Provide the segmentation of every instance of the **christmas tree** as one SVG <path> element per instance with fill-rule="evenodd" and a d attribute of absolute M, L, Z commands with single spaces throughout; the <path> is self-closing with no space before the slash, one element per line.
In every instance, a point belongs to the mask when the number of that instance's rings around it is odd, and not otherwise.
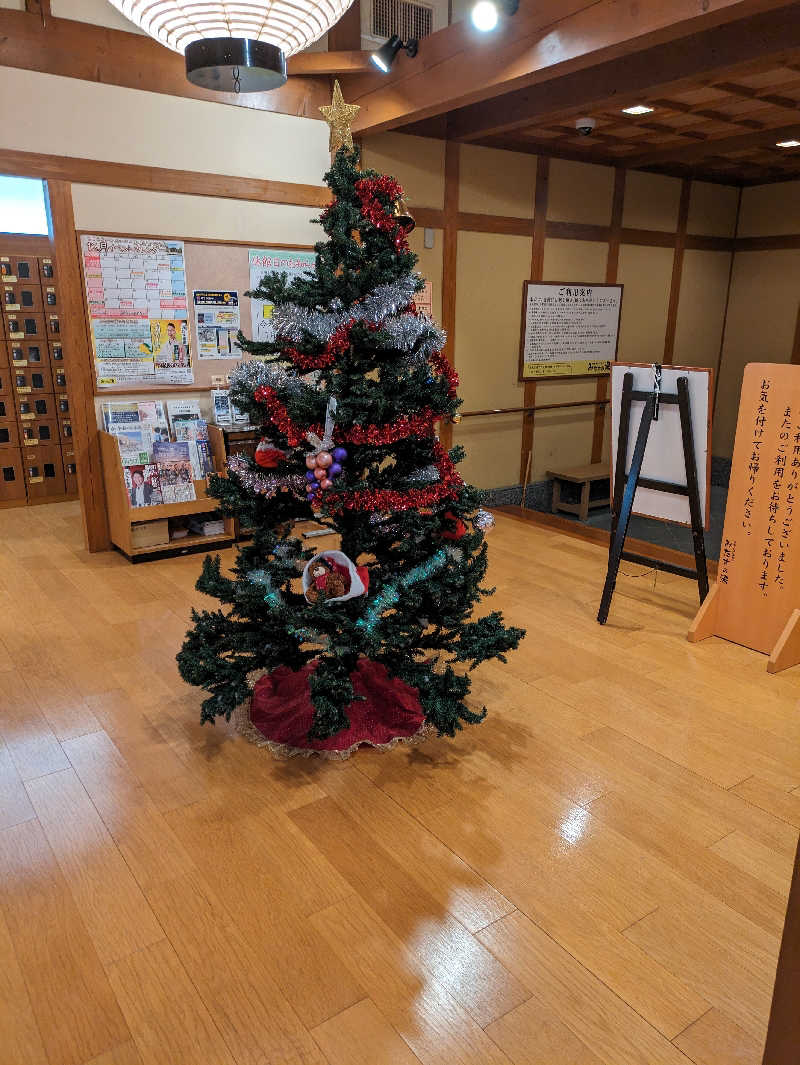
<path fill-rule="evenodd" d="M 235 515 L 253 529 L 253 541 L 242 547 L 230 576 L 222 571 L 219 558 L 206 558 L 197 589 L 221 601 L 219 609 L 197 611 L 178 660 L 182 677 L 210 693 L 202 705 L 203 722 L 230 714 L 250 697 L 253 673 L 293 679 L 305 687 L 310 705 L 308 743 L 345 734 L 355 711 L 391 723 L 396 706 L 412 697 L 426 723 L 446 736 L 486 715 L 467 708 L 468 669 L 516 647 L 524 631 L 505 625 L 498 611 L 470 620 L 474 604 L 492 592 L 481 587 L 488 563 L 484 531 L 493 519 L 480 508 L 480 492 L 463 483 L 456 470 L 464 449 L 445 450 L 436 436 L 436 424 L 458 412 L 457 376 L 442 352 L 446 336 L 427 315 L 418 312 L 413 298 L 423 285 L 406 237 L 413 222 L 403 211 L 403 191 L 393 178 L 358 168 L 358 152 L 341 147 L 325 179 L 334 196 L 319 220 L 328 239 L 316 245 L 316 271 L 289 282 L 285 274 L 266 274 L 254 295 L 273 305 L 274 338 L 268 342 L 240 341 L 251 357 L 232 374 L 231 398 L 265 434 L 253 460 L 233 455 L 226 476 L 212 479 L 211 491 L 226 514 Z M 305 545 L 294 524 L 311 519 L 339 535 L 339 546 L 321 552 Z M 379 689 L 364 686 L 367 670 L 380 671 Z"/>

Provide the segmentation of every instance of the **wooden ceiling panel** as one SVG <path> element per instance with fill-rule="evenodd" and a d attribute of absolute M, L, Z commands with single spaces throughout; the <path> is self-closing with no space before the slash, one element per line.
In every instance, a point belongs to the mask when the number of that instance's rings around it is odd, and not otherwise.
<path fill-rule="evenodd" d="M 717 0 L 699 5 L 697 0 L 639 0 L 634 4 L 621 4 L 616 0 L 569 0 L 569 10 L 553 30 L 528 41 L 521 34 L 527 23 L 516 16 L 506 24 L 506 36 L 478 62 L 471 54 L 472 38 L 454 41 L 452 51 L 426 41 L 427 56 L 418 69 L 402 64 L 380 88 L 373 82 L 356 81 L 354 99 L 362 105 L 363 129 L 397 128 L 433 136 L 420 120 L 427 115 L 446 114 L 446 137 L 451 140 L 678 175 L 744 184 L 800 177 L 800 152 L 780 152 L 775 142 L 800 137 L 800 0 Z M 700 7 L 714 11 L 711 22 L 661 40 L 638 31 L 639 48 L 609 47 L 623 17 L 635 12 L 637 19 L 674 12 L 674 27 Z M 580 39 L 584 52 L 581 64 L 568 65 L 565 43 Z M 587 114 L 597 122 L 592 136 L 580 137 L 574 123 Z M 531 0 L 528 12 L 556 11 L 557 0 Z M 653 110 L 638 116 L 623 114 L 624 108 L 644 104 Z M 495 68 L 481 82 L 481 63 L 490 58 Z M 411 113 L 417 120 L 406 125 L 390 116 Z M 603 38 L 588 32 L 588 25 L 605 26 Z M 595 61 L 585 62 L 594 44 Z"/>
<path fill-rule="evenodd" d="M 779 89 L 783 86 L 797 82 L 797 72 L 789 67 L 785 66 L 777 66 L 746 76 L 741 79 L 744 84 L 752 88 L 763 90 Z"/>
<path fill-rule="evenodd" d="M 584 107 L 541 118 L 519 129 L 476 141 L 516 150 L 547 151 L 570 158 L 637 166 L 678 175 L 702 174 L 714 180 L 742 183 L 800 178 L 800 153 L 775 148 L 775 141 L 795 136 L 800 140 L 800 49 L 773 64 L 754 63 L 741 67 L 732 76 L 697 78 L 696 83 L 667 87 L 667 91 L 639 94 L 633 99 L 621 99 L 594 112 Z M 578 136 L 574 122 L 588 113 L 596 120 L 595 132 L 589 137 Z M 625 115 L 622 107 L 644 102 L 654 110 L 642 116 Z"/>

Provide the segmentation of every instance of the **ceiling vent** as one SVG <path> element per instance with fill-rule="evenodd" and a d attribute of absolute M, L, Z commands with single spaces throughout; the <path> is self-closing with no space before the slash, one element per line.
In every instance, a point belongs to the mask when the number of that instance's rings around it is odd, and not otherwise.
<path fill-rule="evenodd" d="M 372 0 L 368 32 L 369 36 L 378 40 L 384 40 L 396 33 L 403 41 L 412 38 L 421 39 L 431 34 L 438 27 L 434 5 L 410 2 L 406 0 Z"/>

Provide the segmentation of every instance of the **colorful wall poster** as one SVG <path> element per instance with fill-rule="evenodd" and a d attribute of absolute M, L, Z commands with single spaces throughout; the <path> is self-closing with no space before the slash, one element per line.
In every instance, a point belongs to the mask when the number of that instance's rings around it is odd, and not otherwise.
<path fill-rule="evenodd" d="M 433 292 L 432 281 L 425 280 L 423 289 L 416 293 L 413 298 L 418 311 L 427 315 L 433 318 Z"/>
<path fill-rule="evenodd" d="M 98 385 L 181 383 L 193 383 L 188 327 L 184 250 L 183 241 L 148 238 L 82 235 L 81 240 L 86 291 Z"/>
<path fill-rule="evenodd" d="M 315 270 L 316 257 L 313 251 L 262 248 L 249 250 L 249 272 L 251 289 L 257 288 L 265 274 L 270 272 L 287 273 L 289 281 Z M 273 305 L 265 301 L 251 298 L 251 310 L 252 340 L 267 342 L 274 340 L 274 332 L 271 322 Z"/>
<path fill-rule="evenodd" d="M 241 357 L 241 351 L 237 344 L 237 336 L 240 329 L 240 312 L 238 291 L 222 291 L 194 290 L 193 301 L 197 341 L 197 355 L 199 359 L 228 359 Z"/>
<path fill-rule="evenodd" d="M 617 352 L 623 285 L 609 284 L 524 282 L 519 368 L 519 381 L 532 380 L 541 378 L 608 374 Z"/>

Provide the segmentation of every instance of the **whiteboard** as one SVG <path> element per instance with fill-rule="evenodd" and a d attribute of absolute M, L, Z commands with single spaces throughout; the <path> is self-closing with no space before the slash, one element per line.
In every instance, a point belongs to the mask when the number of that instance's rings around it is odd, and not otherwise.
<path fill-rule="evenodd" d="M 662 394 L 677 394 L 677 378 L 688 377 L 690 405 L 701 509 L 705 529 L 709 528 L 712 391 L 713 371 L 708 368 L 696 367 L 662 366 Z M 684 459 L 679 410 L 677 404 L 660 404 L 659 419 L 652 422 L 640 477 L 686 485 L 687 481 Z M 653 364 L 615 364 L 611 368 L 611 481 L 613 497 L 623 380 L 626 373 L 633 373 L 633 390 L 653 390 Z M 688 497 L 638 487 L 634 499 L 633 514 L 690 525 L 691 519 Z M 629 470 L 645 402 L 633 400 L 631 408 L 626 474 Z"/>

